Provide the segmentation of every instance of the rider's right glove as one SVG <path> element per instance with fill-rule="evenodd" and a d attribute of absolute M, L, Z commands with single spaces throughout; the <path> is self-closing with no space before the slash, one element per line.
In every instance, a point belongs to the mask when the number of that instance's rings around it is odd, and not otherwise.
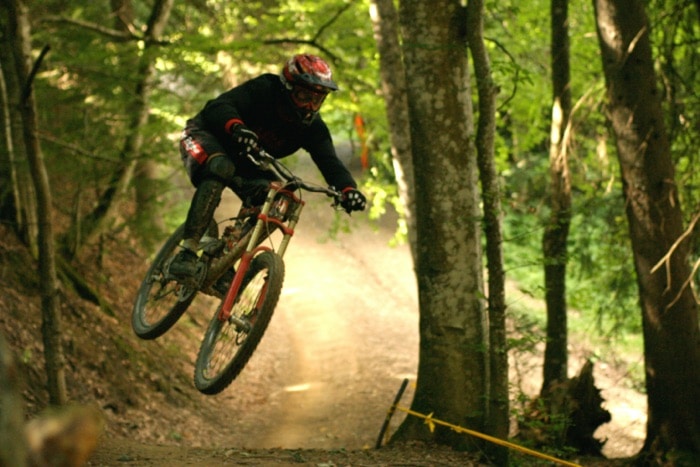
<path fill-rule="evenodd" d="M 342 195 L 340 201 L 341 205 L 347 213 L 354 211 L 363 211 L 366 206 L 366 198 L 360 191 L 352 187 L 348 187 L 342 190 Z"/>
<path fill-rule="evenodd" d="M 257 135 L 243 124 L 236 124 L 231 129 L 231 134 L 234 141 L 239 147 L 240 152 L 245 153 L 246 155 L 254 164 L 259 165 L 261 164 L 257 157 L 260 152 L 259 144 Z"/>

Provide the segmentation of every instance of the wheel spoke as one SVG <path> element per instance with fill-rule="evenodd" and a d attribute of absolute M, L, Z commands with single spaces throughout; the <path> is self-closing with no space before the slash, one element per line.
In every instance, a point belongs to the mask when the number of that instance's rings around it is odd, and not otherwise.
<path fill-rule="evenodd" d="M 174 254 L 178 249 L 184 233 L 184 227 L 180 226 L 166 241 L 157 254 L 139 289 L 132 313 L 132 327 L 138 336 L 145 339 L 154 339 L 169 330 L 189 306 L 196 294 L 196 288 L 188 289 L 182 286 L 165 272 L 168 264 Z"/>
<path fill-rule="evenodd" d="M 224 321 L 219 320 L 220 309 L 214 316 L 206 333 L 195 364 L 195 385 L 204 394 L 216 394 L 228 386 L 244 367 L 260 340 L 270 320 L 280 294 L 284 271 L 284 265 L 280 257 L 272 252 L 265 252 L 255 257 L 246 273 L 228 319 Z"/>

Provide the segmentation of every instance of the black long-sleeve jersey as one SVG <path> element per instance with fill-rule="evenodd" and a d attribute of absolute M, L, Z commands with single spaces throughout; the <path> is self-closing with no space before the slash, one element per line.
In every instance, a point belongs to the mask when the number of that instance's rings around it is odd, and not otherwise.
<path fill-rule="evenodd" d="M 231 89 L 208 102 L 202 110 L 191 120 L 194 125 L 211 133 L 217 138 L 237 165 L 237 169 L 244 173 L 254 169 L 253 164 L 246 158 L 238 154 L 230 132 L 235 123 L 242 123 L 257 134 L 260 144 L 264 150 L 276 158 L 282 158 L 290 155 L 300 149 L 307 151 L 328 184 L 341 190 L 348 187 L 357 188 L 356 183 L 349 171 L 337 156 L 328 127 L 319 115 L 307 126 L 284 117 L 288 114 L 289 98 L 278 76 L 273 74 L 263 74 Z"/>

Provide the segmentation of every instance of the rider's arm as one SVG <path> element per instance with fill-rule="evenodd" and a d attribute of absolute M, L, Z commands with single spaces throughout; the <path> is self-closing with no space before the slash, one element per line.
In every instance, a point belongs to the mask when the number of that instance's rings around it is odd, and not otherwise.
<path fill-rule="evenodd" d="M 231 129 L 238 124 L 247 125 L 246 119 L 256 110 L 261 108 L 261 103 L 269 93 L 267 89 L 269 81 L 258 77 L 233 88 L 207 103 L 201 113 L 202 118 L 206 128 L 220 138 L 231 136 Z"/>
<path fill-rule="evenodd" d="M 340 190 L 350 187 L 356 188 L 357 184 L 350 172 L 337 155 L 332 140 L 329 130 L 319 115 L 309 128 L 307 133 L 308 137 L 303 147 L 310 154 L 312 159 L 320 171 L 328 185 L 333 186 Z"/>

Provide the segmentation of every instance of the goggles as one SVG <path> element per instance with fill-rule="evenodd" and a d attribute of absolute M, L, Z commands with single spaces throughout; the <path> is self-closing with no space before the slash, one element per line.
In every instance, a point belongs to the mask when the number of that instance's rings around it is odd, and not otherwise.
<path fill-rule="evenodd" d="M 328 93 L 315 91 L 305 87 L 298 86 L 294 86 L 291 92 L 291 97 L 294 103 L 297 107 L 310 109 L 317 112 L 320 108 Z"/>

